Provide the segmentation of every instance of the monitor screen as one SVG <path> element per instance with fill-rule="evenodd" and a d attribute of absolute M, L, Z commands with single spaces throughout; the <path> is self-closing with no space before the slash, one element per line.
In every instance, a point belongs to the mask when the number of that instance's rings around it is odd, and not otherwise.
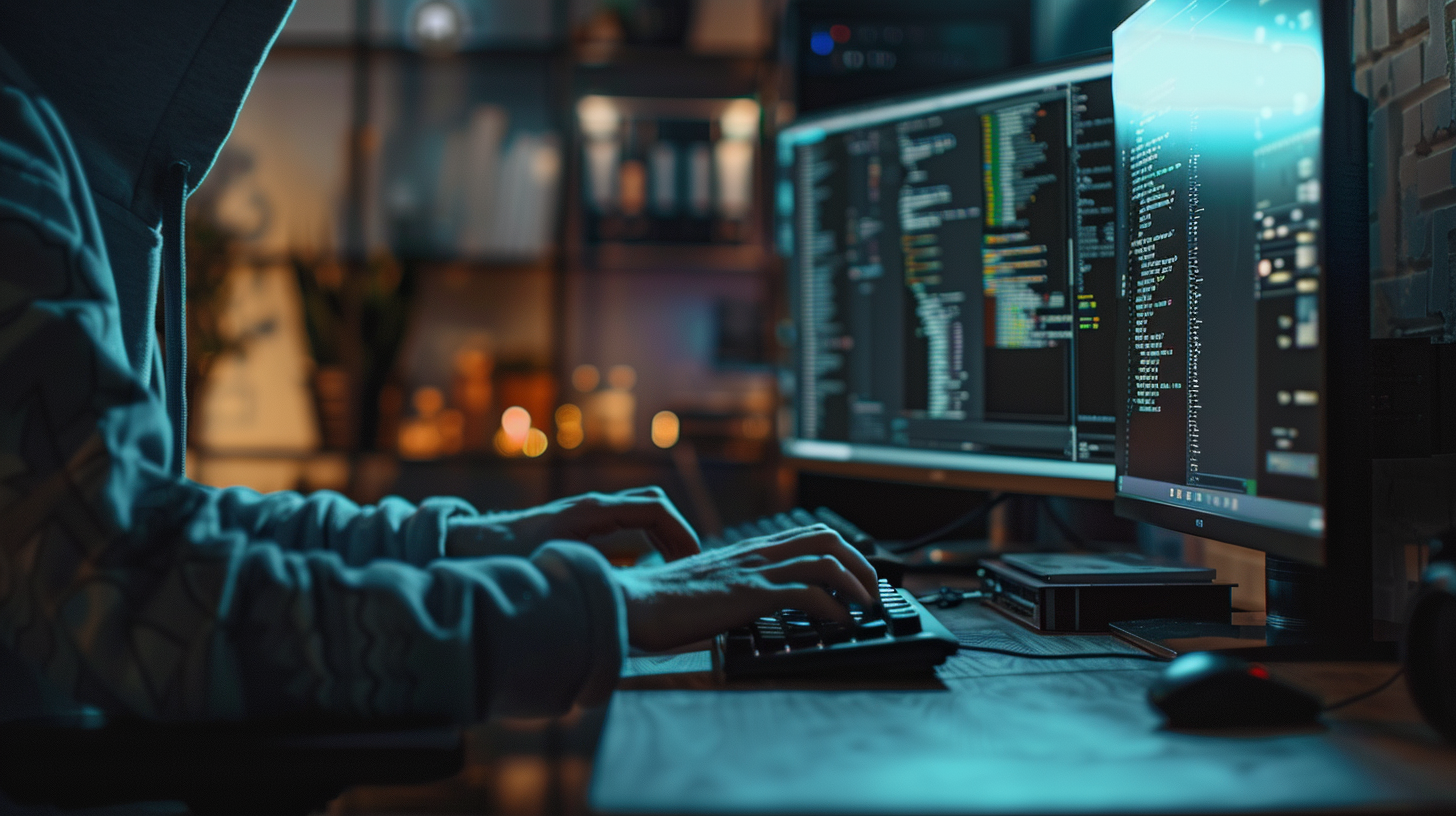
<path fill-rule="evenodd" d="M 779 135 L 778 241 L 789 262 L 788 293 L 794 328 L 794 356 L 784 378 L 794 415 L 787 425 L 786 453 L 801 459 L 870 462 L 893 466 L 1107 482 L 1111 480 L 1115 422 L 1113 302 L 1116 272 L 1114 158 L 1110 63 L 1102 58 L 911 99 L 902 99 L 802 120 Z"/>
<path fill-rule="evenodd" d="M 1326 321 L 1325 241 L 1328 224 L 1323 146 L 1325 72 L 1319 3 L 1314 0 L 1151 0 L 1113 35 L 1121 267 L 1118 300 L 1124 342 L 1120 345 L 1118 511 L 1176 529 L 1266 549 L 1292 538 L 1318 542 L 1325 530 L 1326 332 L 1339 330 Z"/>

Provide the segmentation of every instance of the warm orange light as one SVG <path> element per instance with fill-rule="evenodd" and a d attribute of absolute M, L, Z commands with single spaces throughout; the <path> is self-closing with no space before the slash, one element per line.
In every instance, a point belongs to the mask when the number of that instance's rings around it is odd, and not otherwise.
<path fill-rule="evenodd" d="M 531 427 L 531 418 L 529 412 L 519 406 L 513 406 L 506 409 L 503 413 L 501 421 L 501 428 L 510 439 L 517 443 L 517 447 L 524 444 L 527 434 Z"/>
<path fill-rule="evenodd" d="M 548 439 L 544 431 L 536 428 L 530 428 L 522 449 L 526 456 L 534 458 L 540 456 L 547 450 L 548 444 Z"/>
<path fill-rule="evenodd" d="M 441 452 L 441 435 L 436 423 L 417 419 L 405 422 L 400 429 L 397 443 L 400 456 L 405 459 L 414 460 L 422 460 L 436 458 Z"/>
<path fill-rule="evenodd" d="M 577 405 L 567 403 L 559 406 L 555 413 L 555 417 L 557 429 L 557 443 L 564 449 L 571 450 L 581 445 L 584 440 L 583 419 L 582 411 Z"/>
<path fill-rule="evenodd" d="M 749 439 L 763 439 L 769 436 L 772 430 L 772 424 L 769 417 L 761 415 L 749 415 L 743 419 L 741 425 L 742 435 Z"/>
<path fill-rule="evenodd" d="M 584 442 L 584 434 L 580 426 L 563 426 L 557 430 L 557 442 L 563 449 L 570 450 L 577 448 Z"/>
<path fill-rule="evenodd" d="M 438 415 L 436 424 L 440 441 L 440 450 L 442 454 L 449 455 L 457 454 L 463 449 L 464 441 L 465 415 L 457 409 L 448 409 L 443 411 Z"/>
<path fill-rule="evenodd" d="M 498 428 L 493 438 L 493 445 L 497 452 L 503 456 L 512 457 L 519 455 L 522 451 L 523 444 L 524 440 L 518 442 L 512 439 L 506 432 L 504 428 Z"/>
<path fill-rule="evenodd" d="M 637 374 L 634 368 L 629 365 L 622 364 L 613 366 L 608 370 L 607 378 L 609 385 L 614 389 L 628 391 L 634 387 L 637 379 Z"/>
<path fill-rule="evenodd" d="M 418 415 L 425 418 L 430 418 L 443 409 L 445 401 L 443 393 L 439 388 L 431 387 L 421 387 L 414 392 L 412 400 L 413 406 Z"/>
<path fill-rule="evenodd" d="M 678 442 L 680 431 L 680 421 L 676 414 L 670 411 L 662 411 L 653 416 L 651 427 L 651 438 L 653 443 L 660 448 L 670 448 Z"/>
<path fill-rule="evenodd" d="M 571 377 L 573 387 L 580 392 L 590 392 L 596 389 L 600 383 L 601 378 L 599 370 L 594 366 L 587 363 L 576 367 L 573 371 Z"/>

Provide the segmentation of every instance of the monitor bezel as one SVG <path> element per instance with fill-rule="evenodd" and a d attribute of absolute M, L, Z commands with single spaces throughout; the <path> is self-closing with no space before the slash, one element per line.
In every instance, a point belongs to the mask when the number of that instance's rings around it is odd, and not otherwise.
<path fill-rule="evenodd" d="M 1325 269 L 1322 281 L 1321 338 L 1324 350 L 1324 435 L 1320 448 L 1327 473 L 1324 485 L 1324 531 L 1318 535 L 1307 535 L 1155 501 L 1122 492 L 1127 432 L 1125 409 L 1118 412 L 1114 512 L 1123 517 L 1175 531 L 1260 550 L 1268 554 L 1331 568 L 1331 575 L 1368 577 L 1371 563 L 1370 518 L 1371 463 L 1369 439 L 1370 351 L 1367 102 L 1354 88 L 1352 42 L 1353 12 L 1349 2 L 1321 0 L 1325 93 L 1322 127 L 1323 207 L 1320 246 Z M 1118 309 L 1117 394 L 1127 395 L 1127 332 L 1121 330 L 1128 305 L 1119 297 Z M 1127 274 L 1126 212 L 1119 212 L 1119 281 Z M 1349 579 L 1352 603 L 1369 610 L 1369 587 Z"/>
<path fill-rule="evenodd" d="M 1107 463 L 1081 462 L 1058 457 L 983 451 L 967 452 L 806 439 L 797 437 L 797 406 L 788 404 L 789 417 L 781 424 L 780 450 L 789 464 L 798 470 L 919 484 L 1108 500 L 1113 498 L 1114 465 Z M 998 76 L 806 115 L 778 132 L 779 174 L 784 172 L 785 157 L 791 162 L 794 146 L 860 127 L 869 127 L 940 110 L 992 102 L 1065 84 L 1111 78 L 1112 55 L 1109 49 L 1063 60 L 1022 68 Z"/>

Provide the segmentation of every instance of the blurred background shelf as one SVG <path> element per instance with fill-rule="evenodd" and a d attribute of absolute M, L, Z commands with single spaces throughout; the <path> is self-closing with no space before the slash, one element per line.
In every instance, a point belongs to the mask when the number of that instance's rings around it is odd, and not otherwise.
<path fill-rule="evenodd" d="M 798 113 L 835 101 L 949 82 L 1082 48 L 1081 32 L 1109 29 L 1124 3 L 1039 0 L 1032 4 L 775 0 L 299 0 L 238 121 L 227 149 L 189 207 L 189 306 L 195 478 L 217 484 L 341 489 L 364 501 L 392 492 L 417 498 L 437 492 L 464 496 L 483 507 L 517 507 L 584 490 L 662 483 L 700 524 L 759 516 L 791 502 L 793 486 L 776 455 L 781 263 L 772 250 L 773 133 Z M 810 40 L 833 24 L 904 42 L 937 59 L 874 69 L 815 53 Z M 705 489 L 726 506 L 704 508 Z M 1031 31 L 1033 13 L 1051 27 Z"/>

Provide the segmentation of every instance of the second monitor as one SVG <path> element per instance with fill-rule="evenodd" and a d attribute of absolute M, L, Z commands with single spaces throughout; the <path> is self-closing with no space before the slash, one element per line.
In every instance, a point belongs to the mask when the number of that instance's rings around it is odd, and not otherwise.
<path fill-rule="evenodd" d="M 897 100 L 802 120 L 779 136 L 779 244 L 790 261 L 790 301 L 797 335 L 789 386 L 795 412 L 785 452 L 801 460 L 832 459 L 1093 481 L 1111 480 L 1115 437 L 1114 340 L 1116 256 L 1113 121 L 1109 60 L 1097 59 L 912 99 Z"/>

